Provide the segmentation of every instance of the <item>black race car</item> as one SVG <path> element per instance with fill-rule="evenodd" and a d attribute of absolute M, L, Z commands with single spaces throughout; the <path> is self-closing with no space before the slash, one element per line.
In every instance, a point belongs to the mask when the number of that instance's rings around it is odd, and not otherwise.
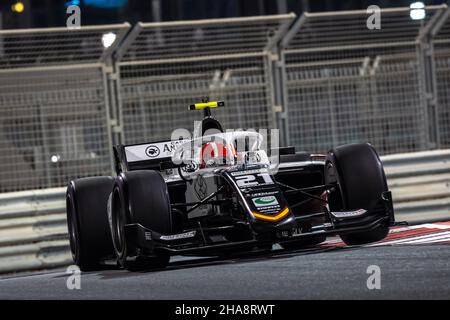
<path fill-rule="evenodd" d="M 352 144 L 336 147 L 324 155 L 298 152 L 292 147 L 272 148 L 270 157 L 261 145 L 264 137 L 259 133 L 252 131 L 224 132 L 220 123 L 211 116 L 210 107 L 223 106 L 223 102 L 209 102 L 192 105 L 190 109 L 203 109 L 205 114 L 197 133 L 197 138 L 155 142 L 133 145 L 119 145 L 114 148 L 117 176 L 90 177 L 72 180 L 67 187 L 67 217 L 71 249 L 74 261 L 83 270 L 96 270 L 107 260 L 114 260 L 127 269 L 164 268 L 172 255 L 215 255 L 223 256 L 255 250 L 270 250 L 273 244 L 278 243 L 284 248 L 293 249 L 319 244 L 331 235 L 339 235 L 346 244 L 355 245 L 379 241 L 388 234 L 389 226 L 394 223 L 393 205 L 382 164 L 374 148 L 369 144 Z"/>

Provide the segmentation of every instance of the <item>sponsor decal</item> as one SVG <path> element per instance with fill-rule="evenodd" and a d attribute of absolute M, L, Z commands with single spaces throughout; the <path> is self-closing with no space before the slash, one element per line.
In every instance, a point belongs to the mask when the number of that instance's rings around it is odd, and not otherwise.
<path fill-rule="evenodd" d="M 171 158 L 175 151 L 177 146 L 185 142 L 184 140 L 178 140 L 176 141 L 157 142 L 149 144 L 141 144 L 137 145 L 125 146 L 125 151 L 127 162 L 132 163 L 130 162 L 144 161 L 150 159 Z"/>
<path fill-rule="evenodd" d="M 202 200 L 207 196 L 207 185 L 205 180 L 202 175 L 198 175 L 194 183 L 194 190 L 199 199 Z"/>
<path fill-rule="evenodd" d="M 273 181 L 271 177 L 268 173 L 264 172 L 263 173 L 234 176 L 234 179 L 239 188 L 246 188 L 254 186 L 263 185 L 273 184 Z"/>
<path fill-rule="evenodd" d="M 294 237 L 298 236 L 302 234 L 302 228 L 300 227 L 296 227 L 289 230 L 285 230 L 277 233 L 277 237 L 281 238 L 285 238 Z"/>
<path fill-rule="evenodd" d="M 363 209 L 358 209 L 360 210 L 352 211 L 343 211 L 331 212 L 332 215 L 337 218 L 342 218 L 359 216 L 365 214 L 367 211 Z"/>
<path fill-rule="evenodd" d="M 275 196 L 267 196 L 265 197 L 261 197 L 253 198 L 252 200 L 255 205 L 257 208 L 262 207 L 272 206 L 277 205 L 279 204 Z"/>
<path fill-rule="evenodd" d="M 230 174 L 233 176 L 250 175 L 260 173 L 266 173 L 269 171 L 265 168 L 258 168 L 260 169 L 247 170 L 243 171 L 231 172 Z"/>
<path fill-rule="evenodd" d="M 180 239 L 191 238 L 195 236 L 196 235 L 196 231 L 188 231 L 190 232 L 180 233 L 182 234 L 166 235 L 160 236 L 160 239 L 165 240 L 175 240 Z"/>
<path fill-rule="evenodd" d="M 153 145 L 151 145 L 147 147 L 145 151 L 146 155 L 151 158 L 155 158 L 159 156 L 160 152 L 160 150 L 157 146 Z"/>
<path fill-rule="evenodd" d="M 193 161 L 194 162 L 187 163 L 185 166 L 181 167 L 181 170 L 185 173 L 190 173 L 198 170 L 199 169 L 199 165 L 198 163 Z"/>
<path fill-rule="evenodd" d="M 252 196 L 255 197 L 261 197 L 268 196 L 276 194 L 277 194 L 281 193 L 277 190 L 276 191 L 262 192 L 252 193 Z"/>

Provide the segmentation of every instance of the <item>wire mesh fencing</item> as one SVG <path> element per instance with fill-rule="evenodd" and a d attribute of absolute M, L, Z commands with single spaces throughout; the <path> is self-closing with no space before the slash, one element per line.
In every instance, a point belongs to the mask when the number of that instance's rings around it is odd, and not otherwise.
<path fill-rule="evenodd" d="M 274 116 L 272 110 L 270 84 L 268 77 L 268 67 L 264 57 L 260 56 L 219 60 L 194 62 L 189 64 L 183 63 L 146 64 L 135 66 L 124 66 L 120 67 L 121 83 L 121 94 L 124 136 L 126 143 L 136 143 L 145 141 L 170 139 L 172 131 L 178 128 L 183 128 L 193 132 L 194 121 L 201 119 L 202 115 L 195 111 L 188 111 L 188 106 L 195 102 L 199 102 L 203 96 L 208 96 L 212 100 L 222 100 L 226 102 L 226 107 L 213 112 L 226 128 L 274 128 Z"/>
<path fill-rule="evenodd" d="M 325 151 L 335 146 L 347 143 L 369 141 L 383 154 L 416 150 L 426 147 L 425 143 L 423 115 L 424 111 L 418 102 L 420 94 L 417 83 L 417 70 L 414 59 L 399 61 L 394 58 L 371 60 L 363 57 L 343 61 L 315 64 L 287 64 L 286 68 L 290 143 L 304 150 Z M 378 64 L 374 73 L 373 63 Z"/>
<path fill-rule="evenodd" d="M 366 26 L 368 14 L 365 10 L 321 13 L 306 13 L 297 18 L 294 14 L 206 20 L 153 23 L 139 23 L 131 29 L 128 24 L 83 27 L 77 30 L 62 28 L 0 31 L 0 159 L 1 163 L 0 192 L 63 186 L 69 179 L 86 176 L 112 174 L 112 146 L 119 143 L 131 144 L 170 139 L 173 129 L 184 128 L 192 132 L 194 121 L 202 118 L 197 111 L 188 111 L 188 106 L 207 96 L 211 100 L 225 100 L 226 107 L 213 112 L 226 129 L 279 128 L 285 144 L 311 152 L 322 152 L 338 145 L 356 142 L 371 142 L 382 155 L 450 147 L 450 9 L 444 6 L 426 6 L 424 19 L 411 20 L 409 8 L 381 9 L 381 29 L 368 30 Z"/>
<path fill-rule="evenodd" d="M 269 58 L 270 50 L 292 21 L 296 15 L 289 14 L 263 17 L 238 18 L 177 22 L 138 24 L 132 32 L 129 41 L 121 50 L 121 57 L 118 63 L 120 70 L 121 111 L 123 119 L 124 140 L 128 143 L 170 139 L 172 129 L 183 128 L 193 131 L 193 123 L 200 118 L 196 112 L 188 111 L 188 106 L 206 96 L 211 100 L 225 100 L 226 109 L 215 112 L 225 128 L 275 128 L 275 116 L 273 110 L 272 73 Z"/>
<path fill-rule="evenodd" d="M 433 40 L 435 67 L 435 73 L 437 89 L 437 104 L 438 110 L 437 114 L 438 118 L 438 127 L 440 138 L 441 148 L 450 148 L 450 18 L 450 10 L 448 9 L 443 17 L 444 19 L 441 26 L 432 31 L 436 32 Z"/>
<path fill-rule="evenodd" d="M 74 177 L 108 173 L 111 172 L 107 131 L 107 121 L 104 98 L 104 85 L 101 68 L 79 68 L 67 70 L 48 70 L 44 73 L 33 71 L 21 72 L 13 71 L 0 73 L 0 139 L 0 160 L 2 164 L 2 174 L 0 178 L 0 186 L 2 190 L 48 187 L 64 185 L 70 179 Z"/>
<path fill-rule="evenodd" d="M 0 184 L 0 192 L 63 186 L 72 178 L 94 175 L 108 174 L 112 173 L 111 152 L 112 145 L 109 133 L 109 119 L 106 95 L 106 80 L 102 60 L 108 50 L 102 43 L 102 37 L 105 33 L 114 32 L 119 39 L 128 28 L 127 24 L 112 26 L 89 27 L 78 30 L 68 30 L 64 28 L 0 31 L 0 161 L 1 165 Z"/>
<path fill-rule="evenodd" d="M 334 146 L 347 143 L 366 141 L 372 143 L 381 154 L 426 150 L 431 147 L 428 135 L 427 106 L 423 99 L 426 94 L 423 74 L 420 67 L 418 38 L 420 33 L 435 21 L 434 16 L 444 11 L 446 6 L 426 7 L 426 17 L 421 20 L 411 20 L 409 8 L 381 10 L 381 29 L 367 29 L 366 24 L 368 16 L 366 11 L 348 11 L 333 13 L 305 13 L 285 41 L 284 55 L 286 75 L 286 99 L 288 119 L 288 135 L 291 144 L 305 150 L 326 151 Z"/>

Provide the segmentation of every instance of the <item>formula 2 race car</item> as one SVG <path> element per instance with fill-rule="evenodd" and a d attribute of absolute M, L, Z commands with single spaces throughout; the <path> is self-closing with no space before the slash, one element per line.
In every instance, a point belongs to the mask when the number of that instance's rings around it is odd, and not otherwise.
<path fill-rule="evenodd" d="M 179 139 L 131 145 L 119 145 L 114 148 L 117 176 L 88 177 L 74 180 L 69 183 L 66 197 L 68 226 L 71 250 L 75 263 L 83 270 L 97 270 L 107 261 L 114 260 L 124 268 L 131 270 L 162 268 L 167 266 L 171 255 L 225 256 L 255 250 L 270 250 L 276 242 L 286 249 L 296 249 L 321 243 L 330 235 L 339 235 L 347 245 L 356 245 L 378 241 L 384 238 L 394 221 L 393 205 L 382 164 L 374 148 L 369 144 L 351 144 L 337 147 L 325 154 L 313 154 L 295 151 L 294 147 L 271 148 L 271 157 L 262 147 L 263 135 L 254 131 L 224 131 L 220 123 L 212 117 L 210 108 L 224 106 L 224 102 L 206 102 L 190 106 L 191 109 L 203 109 L 204 117 L 196 135 L 190 139 Z"/>

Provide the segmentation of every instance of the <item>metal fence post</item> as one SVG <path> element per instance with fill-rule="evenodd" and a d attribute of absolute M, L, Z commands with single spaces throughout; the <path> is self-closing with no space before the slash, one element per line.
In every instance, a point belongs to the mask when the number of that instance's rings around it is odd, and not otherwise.
<path fill-rule="evenodd" d="M 417 54 L 418 62 L 420 87 L 422 92 L 421 97 L 421 101 L 424 108 L 424 113 L 426 117 L 426 121 L 424 122 L 426 126 L 425 130 L 427 139 L 427 143 L 426 148 L 435 149 L 439 149 L 441 145 L 440 141 L 439 108 L 437 98 L 437 86 L 435 60 L 433 40 L 433 37 L 436 31 L 436 26 L 442 25 L 442 18 L 448 10 L 440 9 L 420 31 L 416 39 L 417 45 Z"/>
<path fill-rule="evenodd" d="M 104 73 L 105 95 L 105 100 L 107 119 L 108 141 L 110 153 L 112 173 L 115 173 L 113 146 L 123 143 L 123 132 L 120 119 L 120 94 L 119 75 L 117 61 L 118 59 L 117 54 L 121 49 L 127 47 L 126 43 L 130 32 L 131 24 L 125 23 L 126 28 L 120 30 L 113 45 L 106 49 L 101 58 L 104 62 L 103 75 Z"/>
<path fill-rule="evenodd" d="M 282 47 L 282 43 L 292 26 L 292 21 L 286 21 L 279 30 L 277 34 L 270 39 L 266 47 L 266 51 L 268 51 L 268 62 L 270 66 L 270 74 L 271 88 L 273 100 L 273 108 L 272 106 L 273 117 L 280 134 L 280 146 L 286 146 L 290 145 L 287 114 L 288 103 L 287 98 L 287 88 L 285 62 Z M 293 13 L 292 18 L 296 17 Z"/>
<path fill-rule="evenodd" d="M 278 61 L 276 61 L 276 75 L 274 79 L 277 83 L 274 87 L 279 100 L 278 121 L 280 130 L 280 134 L 282 141 L 286 146 L 290 146 L 291 144 L 289 125 L 289 119 L 288 115 L 289 109 L 289 101 L 288 82 L 286 66 L 286 60 L 285 49 L 296 34 L 302 27 L 306 21 L 306 15 L 302 14 L 290 27 L 280 40 L 276 48 L 277 52 Z"/>
<path fill-rule="evenodd" d="M 285 90 L 287 90 L 286 81 L 286 73 L 284 59 L 282 51 L 277 48 L 270 56 L 270 62 L 272 67 L 273 93 L 274 102 L 273 109 L 275 120 L 277 124 L 277 127 L 280 131 L 280 145 L 286 146 L 290 145 L 288 125 L 287 112 L 288 105 L 287 100 L 287 96 Z"/>
<path fill-rule="evenodd" d="M 112 146 L 123 143 L 124 139 L 123 134 L 121 118 L 120 88 L 120 75 L 118 65 L 114 62 L 110 62 L 106 68 L 107 72 L 106 74 L 107 80 L 107 88 L 108 98 L 110 106 L 110 112 L 108 121 L 108 125 L 111 131 L 111 144 Z"/>
<path fill-rule="evenodd" d="M 435 71 L 433 47 L 430 41 L 428 40 L 418 44 L 418 53 L 420 74 L 420 78 L 422 93 L 421 98 L 426 116 L 426 126 L 425 130 L 428 132 L 427 136 L 428 140 L 426 149 L 440 149 L 440 140 L 438 114 L 437 92 L 436 87 L 436 75 Z"/>
<path fill-rule="evenodd" d="M 112 92 L 110 85 L 110 68 L 106 63 L 102 69 L 103 82 L 104 90 L 105 110 L 106 116 L 106 125 L 108 144 L 111 172 L 114 175 L 115 170 L 114 165 L 114 156 L 113 152 L 114 140 L 113 135 L 114 125 L 113 127 L 114 119 L 114 113 L 115 115 L 114 107 L 115 103 L 114 102 L 114 92 Z"/>
<path fill-rule="evenodd" d="M 424 51 L 423 44 L 417 44 L 417 58 L 418 78 L 420 94 L 419 97 L 421 106 L 423 110 L 423 117 L 424 115 L 423 124 L 424 128 L 423 135 L 424 139 L 421 144 L 422 151 L 433 147 L 432 143 L 432 139 L 430 135 L 432 126 L 429 124 L 431 123 L 428 105 L 427 88 L 426 71 L 425 64 Z"/>
<path fill-rule="evenodd" d="M 448 57 L 450 54 L 450 8 L 447 8 L 442 14 L 431 30 L 430 37 L 433 50 L 434 71 L 434 75 L 437 93 L 437 101 L 439 108 L 437 114 L 439 124 L 439 128 L 438 137 L 439 135 L 440 148 L 448 148 L 450 145 L 450 97 L 448 87 L 449 89 L 450 77 L 450 61 Z"/>
<path fill-rule="evenodd" d="M 283 121 L 284 127 L 283 125 L 283 130 L 285 137 L 285 142 L 287 146 L 291 146 L 290 132 L 289 128 L 290 128 L 289 118 L 288 116 L 289 108 L 288 83 L 286 65 L 286 58 L 284 52 L 280 52 L 281 61 L 279 61 L 280 81 L 282 100 L 283 110 L 281 114 Z"/>

